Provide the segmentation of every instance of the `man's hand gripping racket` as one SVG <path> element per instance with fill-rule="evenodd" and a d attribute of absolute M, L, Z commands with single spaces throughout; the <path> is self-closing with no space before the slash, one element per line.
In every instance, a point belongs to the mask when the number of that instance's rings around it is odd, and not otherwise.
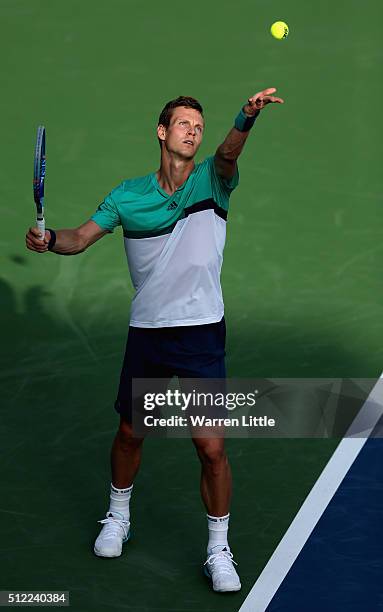
<path fill-rule="evenodd" d="M 33 187 L 34 199 L 36 206 L 37 215 L 36 222 L 36 227 L 30 228 L 26 236 L 26 246 L 31 250 L 39 252 L 44 252 L 48 250 L 48 245 L 50 238 L 50 232 L 45 230 L 44 205 L 44 188 L 46 164 L 45 148 L 46 144 L 46 135 L 44 126 L 39 126 L 37 130 L 37 134 L 34 158 L 34 170 Z"/>

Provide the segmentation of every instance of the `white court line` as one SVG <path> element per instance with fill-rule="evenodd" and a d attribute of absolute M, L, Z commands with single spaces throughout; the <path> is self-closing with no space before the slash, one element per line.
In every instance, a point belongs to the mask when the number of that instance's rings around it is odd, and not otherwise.
<path fill-rule="evenodd" d="M 325 510 L 376 425 L 383 414 L 383 373 L 379 378 L 353 422 L 319 477 L 294 519 L 240 608 L 239 612 L 265 612 L 268 606 Z"/>

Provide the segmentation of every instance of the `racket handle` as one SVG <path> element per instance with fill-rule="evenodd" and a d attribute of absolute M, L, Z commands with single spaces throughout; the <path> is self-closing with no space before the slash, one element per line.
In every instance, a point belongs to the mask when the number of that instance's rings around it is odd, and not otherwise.
<path fill-rule="evenodd" d="M 37 227 L 39 230 L 42 237 L 41 239 L 44 239 L 45 235 L 45 220 L 43 216 L 41 218 L 37 218 Z"/>

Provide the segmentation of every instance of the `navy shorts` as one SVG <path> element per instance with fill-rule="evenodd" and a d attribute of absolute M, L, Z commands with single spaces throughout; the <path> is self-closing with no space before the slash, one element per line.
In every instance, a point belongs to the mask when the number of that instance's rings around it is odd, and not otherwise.
<path fill-rule="evenodd" d="M 175 376 L 184 379 L 191 378 L 200 379 L 204 378 L 221 379 L 226 378 L 225 359 L 225 351 L 226 329 L 224 317 L 220 322 L 202 325 L 154 328 L 147 328 L 129 327 L 128 336 L 117 398 L 115 402 L 115 410 L 130 423 L 132 419 L 132 378 L 152 378 L 170 379 Z"/>

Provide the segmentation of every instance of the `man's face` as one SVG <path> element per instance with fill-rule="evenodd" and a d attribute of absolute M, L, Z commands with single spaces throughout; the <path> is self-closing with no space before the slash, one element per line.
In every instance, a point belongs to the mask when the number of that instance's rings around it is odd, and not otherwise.
<path fill-rule="evenodd" d="M 168 129 L 161 125 L 157 126 L 157 132 L 158 136 L 164 143 L 164 145 L 169 152 L 177 154 L 180 157 L 186 159 L 192 159 L 195 155 L 201 143 L 204 126 L 204 120 L 200 113 L 194 109 L 186 107 L 176 107 L 173 111 Z"/>

